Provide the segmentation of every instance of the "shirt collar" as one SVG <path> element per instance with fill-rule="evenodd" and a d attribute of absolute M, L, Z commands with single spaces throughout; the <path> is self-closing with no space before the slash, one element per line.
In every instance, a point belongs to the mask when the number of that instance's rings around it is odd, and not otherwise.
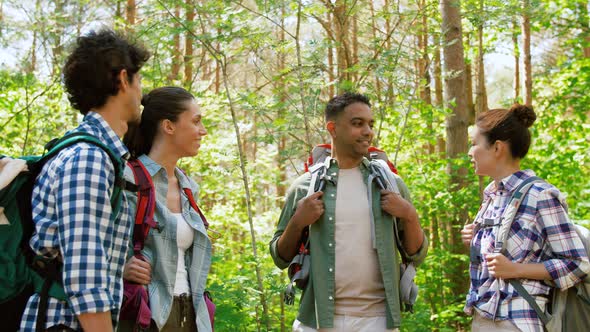
<path fill-rule="evenodd" d="M 331 157 L 331 156 L 327 156 L 325 160 L 326 165 L 328 168 L 333 165 L 335 165 L 339 167 L 338 164 L 337 160 Z M 370 160 L 368 158 L 364 157 L 363 158 L 359 166 L 358 167 L 362 169 L 369 169 L 370 164 Z"/>
<path fill-rule="evenodd" d="M 84 116 L 83 122 L 93 127 L 98 130 L 101 139 L 119 156 L 125 159 L 128 159 L 130 154 L 127 148 L 121 140 L 103 117 L 98 113 L 90 111 Z"/>
<path fill-rule="evenodd" d="M 150 158 L 149 156 L 144 154 L 138 158 L 142 163 L 152 178 L 161 170 L 165 170 L 162 166 L 155 161 Z M 191 188 L 190 183 L 187 176 L 180 168 L 176 167 L 175 170 L 175 175 L 179 181 L 181 188 Z"/>
<path fill-rule="evenodd" d="M 505 191 L 511 194 L 523 181 L 532 176 L 535 176 L 535 173 L 529 169 L 524 170 L 520 170 L 502 179 L 499 184 L 497 189 L 494 182 L 490 183 L 484 190 L 484 196 L 487 197 L 497 192 L 501 191 Z"/>

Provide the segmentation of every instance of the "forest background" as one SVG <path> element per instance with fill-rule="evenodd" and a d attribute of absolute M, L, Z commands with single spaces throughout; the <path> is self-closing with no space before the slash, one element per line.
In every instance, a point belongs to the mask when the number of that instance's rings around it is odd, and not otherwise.
<path fill-rule="evenodd" d="M 200 201 L 216 234 L 213 263 L 208 285 L 217 305 L 216 331 L 289 331 L 298 307 L 283 305 L 282 292 L 287 281 L 286 273 L 275 268 L 267 251 L 290 180 L 303 171 L 303 165 L 313 145 L 329 141 L 323 127 L 323 108 L 329 97 L 346 90 L 358 90 L 370 96 L 376 117 L 376 145 L 386 150 L 409 186 L 424 229 L 430 240 L 430 251 L 416 278 L 421 290 L 414 314 L 405 314 L 401 331 L 467 331 L 470 319 L 461 312 L 468 283 L 468 258 L 460 243 L 459 231 L 478 211 L 482 188 L 489 180 L 475 176 L 467 156 L 468 130 L 477 114 L 490 108 L 507 107 L 516 101 L 533 105 L 539 117 L 533 128 L 534 146 L 522 164 L 561 189 L 567 196 L 571 219 L 580 224 L 590 223 L 590 92 L 590 30 L 587 0 L 439 0 L 293 0 L 211 0 L 144 0 L 94 1 L 0 0 L 0 153 L 13 156 L 42 153 L 44 143 L 78 124 L 81 115 L 70 107 L 61 84 L 60 71 L 70 44 L 82 33 L 105 26 L 132 33 L 154 53 L 142 72 L 144 91 L 164 85 L 183 85 L 199 98 L 208 132 L 198 157 L 182 161 L 182 167 L 201 184 Z"/>

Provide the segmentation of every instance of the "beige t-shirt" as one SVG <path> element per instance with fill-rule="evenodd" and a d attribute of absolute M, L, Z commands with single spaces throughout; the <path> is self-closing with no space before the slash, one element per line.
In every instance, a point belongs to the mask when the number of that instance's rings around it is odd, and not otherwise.
<path fill-rule="evenodd" d="M 358 167 L 351 169 L 340 169 L 338 178 L 335 219 L 335 241 L 336 245 L 335 262 L 335 314 L 358 316 L 385 316 L 386 307 L 384 286 L 379 266 L 377 253 L 372 244 L 371 231 L 370 206 L 367 195 L 367 187 L 363 180 L 362 173 Z"/>

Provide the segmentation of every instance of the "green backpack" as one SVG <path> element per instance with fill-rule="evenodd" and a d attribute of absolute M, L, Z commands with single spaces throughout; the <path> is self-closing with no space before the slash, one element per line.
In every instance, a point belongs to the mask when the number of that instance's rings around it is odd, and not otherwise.
<path fill-rule="evenodd" d="M 49 259 L 36 255 L 30 247 L 29 242 L 34 230 L 32 215 L 31 197 L 35 181 L 45 163 L 54 157 L 63 149 L 79 142 L 85 142 L 98 146 L 108 154 L 114 166 L 116 174 L 115 185 L 111 199 L 111 204 L 113 208 L 113 216 L 118 215 L 121 206 L 124 183 L 124 161 L 95 136 L 81 132 L 73 132 L 59 139 L 54 139 L 45 146 L 47 152 L 40 156 L 26 156 L 19 158 L 25 161 L 27 168 L 16 175 L 4 189 L 0 189 L 0 321 L 10 326 L 3 326 L 10 331 L 17 330 L 23 312 L 29 297 L 34 293 L 41 294 L 37 326 L 44 326 L 48 296 L 65 301 L 67 298 L 61 285 L 61 264 L 55 259 Z"/>

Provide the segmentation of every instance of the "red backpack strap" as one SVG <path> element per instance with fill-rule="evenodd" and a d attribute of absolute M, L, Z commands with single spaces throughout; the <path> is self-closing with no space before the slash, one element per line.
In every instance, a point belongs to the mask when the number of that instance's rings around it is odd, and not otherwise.
<path fill-rule="evenodd" d="M 189 188 L 183 188 L 183 190 L 187 196 L 188 199 L 192 208 L 198 213 L 202 220 L 206 229 L 210 228 L 209 227 L 209 224 L 206 218 L 198 206 L 196 202 L 192 193 L 192 190 Z"/>
<path fill-rule="evenodd" d="M 192 193 L 192 190 L 189 188 L 183 188 L 183 190 L 186 195 L 193 210 L 198 213 L 202 220 L 206 229 L 210 228 L 209 227 L 209 224 L 206 218 L 198 206 L 196 202 Z M 180 168 L 176 168 L 181 172 L 188 178 L 188 176 L 184 170 Z"/>
<path fill-rule="evenodd" d="M 151 177 L 149 173 L 141 161 L 136 159 L 128 162 L 129 165 L 133 171 L 135 182 L 138 188 L 138 196 L 133 235 L 133 246 L 135 255 L 140 255 L 140 251 L 143 249 L 145 240 L 149 232 L 150 228 L 157 228 L 157 224 L 153 217 L 156 205 L 155 190 Z"/>

